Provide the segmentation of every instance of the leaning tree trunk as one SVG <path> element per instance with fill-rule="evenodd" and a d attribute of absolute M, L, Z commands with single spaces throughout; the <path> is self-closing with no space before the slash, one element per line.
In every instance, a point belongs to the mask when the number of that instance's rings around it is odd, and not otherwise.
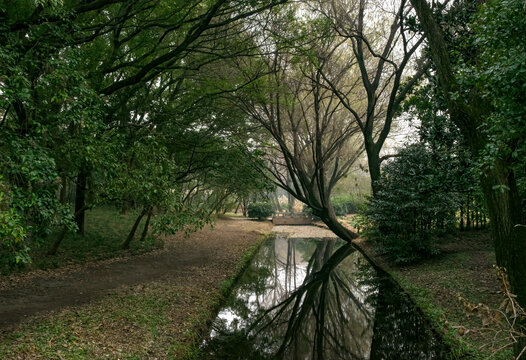
<path fill-rule="evenodd" d="M 63 226 L 62 230 L 59 232 L 52 245 L 50 249 L 48 250 L 47 255 L 51 255 L 49 256 L 55 255 L 58 250 L 59 247 L 65 237 L 66 234 L 68 229 L 67 228 L 66 226 Z"/>
<path fill-rule="evenodd" d="M 67 226 L 63 225 L 61 230 L 57 235 L 57 236 L 50 249 L 48 250 L 47 255 L 55 255 L 64 238 L 68 231 L 68 230 Z M 80 212 L 85 210 L 86 208 L 87 207 L 83 207 L 78 210 L 74 215 L 75 218 Z"/>
<path fill-rule="evenodd" d="M 148 213 L 146 221 L 144 226 L 143 231 L 141 235 L 140 241 L 144 241 L 148 232 L 150 220 L 152 215 L 153 209 L 151 206 L 148 211 Z"/>
<path fill-rule="evenodd" d="M 341 239 L 351 244 L 372 266 L 378 269 L 379 267 L 376 263 L 354 240 L 358 238 L 358 234 L 350 230 L 341 224 L 338 220 L 331 205 L 323 210 L 322 212 L 314 211 L 314 215 L 319 217 L 328 228 Z"/>
<path fill-rule="evenodd" d="M 127 237 L 121 244 L 121 248 L 124 249 L 128 249 L 131 242 L 140 223 L 140 222 L 148 210 L 146 206 L 139 215 L 136 220 L 130 232 Z"/>

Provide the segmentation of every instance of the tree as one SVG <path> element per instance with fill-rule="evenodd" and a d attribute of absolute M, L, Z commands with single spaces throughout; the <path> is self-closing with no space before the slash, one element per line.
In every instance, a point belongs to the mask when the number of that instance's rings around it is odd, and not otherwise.
<path fill-rule="evenodd" d="M 196 77 L 201 67 L 223 58 L 235 56 L 244 51 L 240 48 L 232 53 L 232 46 L 245 30 L 241 26 L 242 21 L 280 5 L 283 1 L 265 0 L 252 2 L 219 0 L 178 2 L 143 0 L 131 2 L 119 0 L 97 1 L 23 1 L 0 3 L 0 56 L 5 64 L 0 71 L 0 129 L 2 138 L 7 140 L 0 145 L 1 172 L 13 195 L 9 204 L 20 215 L 30 242 L 37 242 L 56 229 L 63 233 L 76 227 L 82 233 L 85 211 L 97 203 L 115 201 L 104 187 L 116 180 L 109 171 L 118 167 L 121 160 L 132 161 L 124 150 L 130 143 L 136 154 L 138 145 L 147 143 L 140 137 L 152 135 L 150 117 L 160 109 L 168 112 L 165 117 L 173 115 L 170 111 L 176 109 L 179 116 L 200 98 L 207 96 L 207 91 L 196 93 Z M 138 182 L 120 180 L 131 186 L 119 196 L 119 201 L 129 201 Z M 64 190 L 66 186 L 75 189 L 75 209 L 72 214 Z M 144 172 L 148 167 L 142 165 L 131 169 Z M 120 176 L 130 176 L 133 172 L 119 171 Z M 61 191 L 60 199 L 55 195 Z"/>
<path fill-rule="evenodd" d="M 371 199 L 367 209 L 367 214 L 374 224 L 376 234 L 373 236 L 382 250 L 396 262 L 403 263 L 413 262 L 431 256 L 436 252 L 432 243 L 431 234 L 442 233 L 455 227 L 456 223 L 456 212 L 460 205 L 460 195 L 454 185 L 455 180 L 458 176 L 460 167 L 453 165 L 456 161 L 455 154 L 436 154 L 423 143 L 414 143 L 401 150 L 398 156 L 384 166 L 383 173 L 377 184 L 377 195 Z"/>
<path fill-rule="evenodd" d="M 358 124 L 362 135 L 367 157 L 373 195 L 377 192 L 376 182 L 380 177 L 381 162 L 390 156 L 379 156 L 392 127 L 400 106 L 406 96 L 429 68 L 429 63 L 418 63 L 414 58 L 424 38 L 409 31 L 406 22 L 411 9 L 407 6 L 406 1 L 402 1 L 389 10 L 383 2 L 379 3 L 362 0 L 349 2 L 337 0 L 315 2 L 314 12 L 319 12 L 329 21 L 335 35 L 329 51 L 322 55 L 333 65 L 322 71 L 322 83 L 331 89 Z"/>
<path fill-rule="evenodd" d="M 249 68 L 252 72 L 270 74 L 251 84 L 250 88 L 242 94 L 238 93 L 235 100 L 247 114 L 264 127 L 273 140 L 266 147 L 268 165 L 276 184 L 310 207 L 315 215 L 321 218 L 331 230 L 347 242 L 358 236 L 339 223 L 330 200 L 331 192 L 338 180 L 345 176 L 362 151 L 355 137 L 359 129 L 355 121 L 349 119 L 343 107 L 333 92 L 320 85 L 324 68 L 323 64 L 316 68 L 308 64 L 303 66 L 298 58 L 284 52 L 276 52 L 271 56 L 258 63 L 253 62 L 242 70 L 246 73 Z M 324 59 L 319 59 L 320 65 Z"/>
<path fill-rule="evenodd" d="M 526 303 L 526 283 L 524 279 L 526 272 L 526 244 L 519 225 L 523 222 L 519 195 L 515 177 L 513 157 L 501 151 L 488 133 L 479 130 L 493 114 L 499 114 L 499 109 L 495 108 L 477 84 L 462 84 L 462 75 L 453 65 L 444 34 L 429 5 L 425 0 L 411 0 L 428 43 L 430 54 L 433 60 L 442 90 L 444 94 L 451 119 L 459 128 L 473 154 L 480 158 L 481 153 L 486 149 L 497 148 L 496 154 L 483 167 L 480 181 L 488 209 L 498 265 L 506 268 L 512 289 L 517 295 L 519 302 L 523 307 Z M 499 32 L 491 31 L 492 35 L 501 39 L 492 44 L 506 44 L 508 35 L 519 41 L 517 46 L 524 45 L 524 38 L 520 36 L 520 29 L 524 30 L 524 20 L 522 3 L 514 1 L 493 1 L 488 4 L 486 9 L 499 9 L 503 12 L 493 11 L 486 12 L 490 17 L 485 18 L 498 26 Z M 492 79 L 498 80 L 503 53 L 496 49 L 485 50 L 486 59 L 501 60 L 493 63 L 496 67 L 488 69 L 490 73 L 498 76 Z M 515 25 L 503 32 L 499 31 L 505 23 Z M 516 83 L 505 85 L 515 88 L 512 93 L 520 94 Z M 522 63 L 517 69 L 525 68 Z M 524 119 L 524 112 L 519 115 Z M 524 59 L 520 56 L 517 60 Z"/>

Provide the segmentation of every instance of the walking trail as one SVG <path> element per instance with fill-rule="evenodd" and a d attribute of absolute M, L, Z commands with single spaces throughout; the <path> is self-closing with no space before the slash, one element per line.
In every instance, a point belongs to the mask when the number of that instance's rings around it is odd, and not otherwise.
<path fill-rule="evenodd" d="M 31 273 L 0 278 L 0 337 L 34 317 L 45 317 L 64 308 L 77 307 L 94 302 L 106 296 L 134 287 L 146 285 L 153 282 L 193 286 L 209 286 L 231 275 L 232 270 L 242 253 L 265 233 L 271 231 L 272 225 L 268 222 L 263 222 L 229 218 L 219 220 L 213 228 L 209 227 L 192 234 L 188 238 L 181 234 L 166 239 L 165 249 L 138 256 L 110 260 L 46 271 L 36 271 Z"/>

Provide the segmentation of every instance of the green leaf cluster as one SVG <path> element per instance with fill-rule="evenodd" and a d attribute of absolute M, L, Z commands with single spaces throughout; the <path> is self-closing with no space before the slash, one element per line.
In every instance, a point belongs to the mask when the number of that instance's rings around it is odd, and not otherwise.
<path fill-rule="evenodd" d="M 248 205 L 248 213 L 249 217 L 255 218 L 262 219 L 266 218 L 272 215 L 274 209 L 272 204 L 268 202 L 255 202 Z"/>
<path fill-rule="evenodd" d="M 456 225 L 456 212 L 460 204 L 459 194 L 455 192 L 450 178 L 451 174 L 444 172 L 444 167 L 433 158 L 433 153 L 422 144 L 417 143 L 409 146 L 400 151 L 400 156 L 385 166 L 382 176 L 378 184 L 379 191 L 375 197 L 370 199 L 366 214 L 374 225 L 374 237 L 382 250 L 393 258 L 395 262 L 404 263 L 413 262 L 433 255 L 436 251 L 432 243 L 432 235 L 450 230 Z"/>

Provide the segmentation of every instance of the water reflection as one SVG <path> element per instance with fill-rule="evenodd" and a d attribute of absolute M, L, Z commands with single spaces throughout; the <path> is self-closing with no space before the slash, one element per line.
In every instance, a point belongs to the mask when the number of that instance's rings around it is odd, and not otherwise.
<path fill-rule="evenodd" d="M 279 234 L 275 239 L 264 244 L 214 322 L 210 336 L 202 351 L 213 359 L 434 359 L 446 358 L 446 349 L 421 315 L 385 274 L 378 274 L 357 251 L 337 239 L 291 239 Z"/>

